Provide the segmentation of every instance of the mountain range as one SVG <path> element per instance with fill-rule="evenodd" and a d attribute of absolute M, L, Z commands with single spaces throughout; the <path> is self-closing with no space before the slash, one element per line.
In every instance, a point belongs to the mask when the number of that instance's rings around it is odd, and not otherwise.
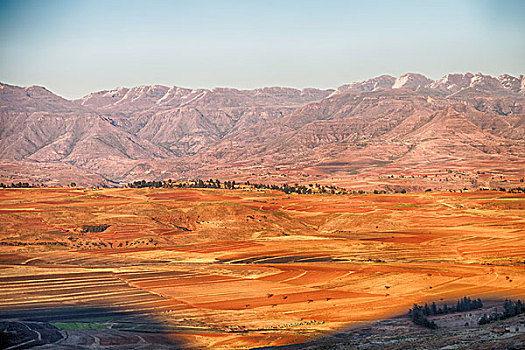
<path fill-rule="evenodd" d="M 80 185 L 113 185 L 138 180 L 213 178 L 272 183 L 295 182 L 331 183 L 353 188 L 422 189 L 431 186 L 437 189 L 518 186 L 525 175 L 525 76 L 514 77 L 507 74 L 496 77 L 480 74 L 449 74 L 435 81 L 420 74 L 408 73 L 397 78 L 385 75 L 327 90 L 274 87 L 246 90 L 228 88 L 192 89 L 156 85 L 98 91 L 76 100 L 67 100 L 40 86 L 20 87 L 0 83 L 0 181 L 6 183 L 21 181 L 51 185 L 63 185 L 74 182 Z"/>

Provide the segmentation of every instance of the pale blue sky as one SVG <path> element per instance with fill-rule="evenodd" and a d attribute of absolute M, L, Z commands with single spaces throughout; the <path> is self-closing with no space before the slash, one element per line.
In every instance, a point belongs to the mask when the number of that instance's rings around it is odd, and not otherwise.
<path fill-rule="evenodd" d="M 313 1 L 254 1 L 126 1 L 122 0 L 48 1 L 0 0 L 0 81 L 18 85 L 42 85 L 65 97 L 76 98 L 93 91 L 122 86 L 157 84 L 198 88 L 219 86 L 245 88 L 277 86 L 334 88 L 342 84 L 384 74 L 400 75 L 406 72 L 418 72 L 436 79 L 449 72 L 481 72 L 493 75 L 508 73 L 515 75 L 525 74 L 525 0 L 481 0 Z"/>

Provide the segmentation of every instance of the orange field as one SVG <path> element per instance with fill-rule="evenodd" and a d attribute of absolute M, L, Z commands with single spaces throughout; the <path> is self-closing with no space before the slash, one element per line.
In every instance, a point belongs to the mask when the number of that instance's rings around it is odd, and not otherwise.
<path fill-rule="evenodd" d="M 248 348 L 304 342 L 324 334 L 404 313 L 416 302 L 454 300 L 465 295 L 485 299 L 525 298 L 525 195 L 502 192 L 428 192 L 422 193 L 344 196 L 334 195 L 287 195 L 279 192 L 208 189 L 42 189 L 0 189 L 0 315 L 50 321 L 76 319 L 80 309 L 84 319 L 117 318 L 124 313 L 131 321 L 126 325 L 145 320 L 162 326 L 165 338 L 192 348 Z M 104 232 L 85 232 L 84 225 L 110 225 Z M 107 324 L 120 322 L 108 319 Z"/>

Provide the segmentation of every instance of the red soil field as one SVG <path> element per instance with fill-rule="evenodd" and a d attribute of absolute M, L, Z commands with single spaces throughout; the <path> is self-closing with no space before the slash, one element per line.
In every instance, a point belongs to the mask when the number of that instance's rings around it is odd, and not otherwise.
<path fill-rule="evenodd" d="M 134 321 L 125 326 L 146 320 L 162 325 L 164 337 L 190 348 L 240 348 L 283 345 L 308 341 L 329 333 L 406 313 L 413 303 L 453 301 L 466 295 L 484 299 L 525 298 L 525 195 L 491 191 L 458 193 L 434 192 L 381 195 L 291 195 L 270 191 L 265 192 L 213 189 L 48 189 L 0 189 L 0 315 L 18 317 L 24 312 L 43 320 L 74 319 L 64 308 L 85 308 L 85 319 L 98 321 L 109 314 L 124 313 Z M 85 232 L 84 225 L 109 225 L 103 232 Z M 116 315 L 109 321 L 115 330 L 123 324 Z"/>

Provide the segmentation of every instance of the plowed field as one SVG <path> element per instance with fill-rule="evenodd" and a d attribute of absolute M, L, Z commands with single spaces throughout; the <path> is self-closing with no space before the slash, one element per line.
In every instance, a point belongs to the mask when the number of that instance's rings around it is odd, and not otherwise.
<path fill-rule="evenodd" d="M 21 322 L 36 335 L 23 341 L 38 343 L 36 330 L 47 324 L 55 325 L 64 337 L 54 343 L 57 348 L 66 347 L 77 341 L 87 345 L 108 344 L 127 346 L 151 343 L 161 348 L 174 342 L 183 347 L 201 348 L 249 348 L 305 342 L 330 332 L 363 325 L 404 313 L 415 303 L 452 301 L 464 296 L 489 300 L 525 297 L 525 195 L 502 192 L 430 192 L 411 194 L 343 196 L 337 195 L 286 195 L 282 193 L 201 189 L 112 189 L 92 190 L 61 189 L 0 189 L 0 319 L 15 323 Z M 103 232 L 90 232 L 86 227 L 109 225 Z"/>

